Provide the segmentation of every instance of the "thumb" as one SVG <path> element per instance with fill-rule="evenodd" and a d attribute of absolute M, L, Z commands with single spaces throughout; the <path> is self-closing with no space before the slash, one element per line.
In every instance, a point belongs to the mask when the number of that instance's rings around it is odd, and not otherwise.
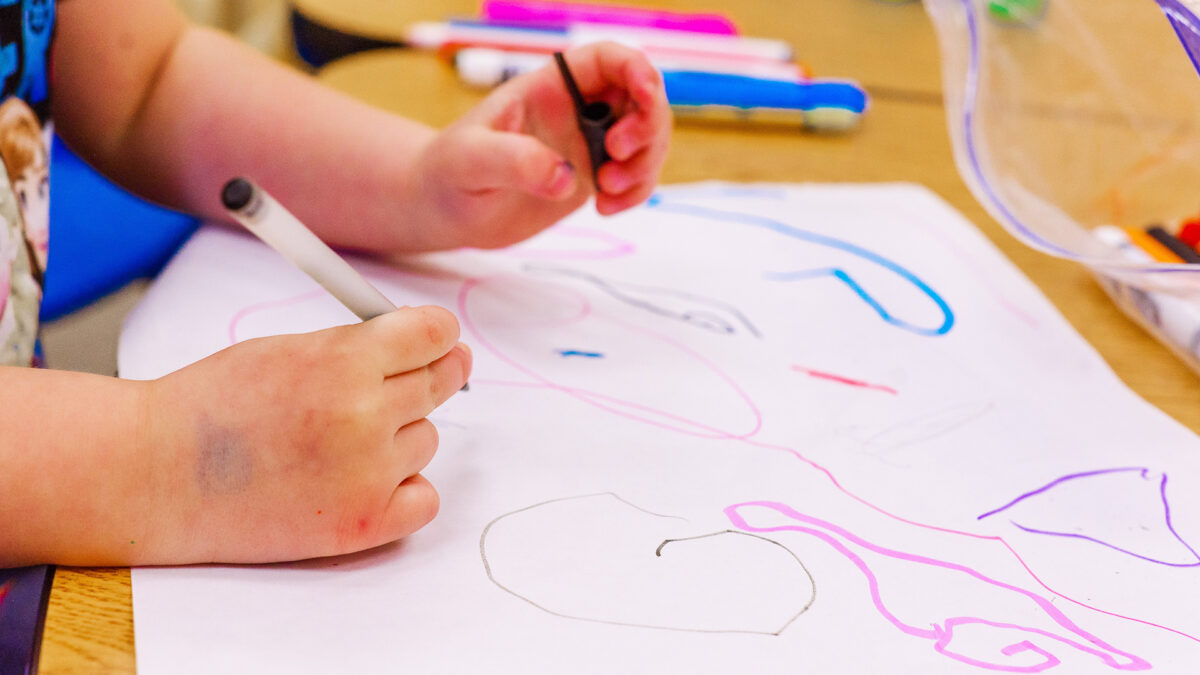
<path fill-rule="evenodd" d="M 459 185 L 467 190 L 509 189 L 552 200 L 564 200 L 576 191 L 576 173 L 574 167 L 559 154 L 534 137 L 520 133 L 494 130 L 484 127 L 473 127 L 460 138 L 463 161 L 459 174 Z"/>

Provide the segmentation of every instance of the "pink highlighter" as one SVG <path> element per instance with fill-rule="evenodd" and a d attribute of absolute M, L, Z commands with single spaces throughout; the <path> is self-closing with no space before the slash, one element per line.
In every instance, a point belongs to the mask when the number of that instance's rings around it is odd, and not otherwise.
<path fill-rule="evenodd" d="M 484 0 L 481 9 L 481 17 L 489 22 L 518 24 L 561 25 L 584 23 L 615 25 L 710 34 L 737 35 L 739 31 L 734 23 L 725 15 L 709 13 L 686 13 L 644 9 L 618 5 L 585 4 L 539 0 Z"/>

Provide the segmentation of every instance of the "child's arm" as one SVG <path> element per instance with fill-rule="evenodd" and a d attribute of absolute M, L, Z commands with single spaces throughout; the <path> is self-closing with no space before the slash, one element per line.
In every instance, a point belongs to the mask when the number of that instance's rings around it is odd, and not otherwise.
<path fill-rule="evenodd" d="M 441 133 L 331 92 L 305 76 L 291 72 L 217 32 L 191 27 L 166 0 L 61 0 L 55 53 L 55 118 L 60 134 L 89 161 L 127 186 L 158 201 L 209 216 L 220 216 L 219 187 L 236 174 L 253 178 L 332 244 L 381 250 L 410 251 L 467 246 L 499 246 L 526 238 L 578 207 L 591 193 L 590 169 L 570 99 L 557 72 L 550 67 L 502 86 L 469 116 Z M 587 47 L 567 54 L 585 96 L 610 100 L 625 114 L 607 137 L 612 160 L 601 172 L 597 209 L 612 214 L 648 198 L 666 154 L 670 117 L 658 74 L 639 53 L 613 45 Z"/>
<path fill-rule="evenodd" d="M 471 367 L 471 354 L 457 343 L 458 326 L 450 312 L 436 308 L 403 309 L 363 323 L 312 333 L 246 341 L 156 381 L 138 382 L 78 373 L 0 367 L 0 542 L 0 567 L 45 562 L 72 565 L 119 565 L 278 561 L 353 552 L 401 538 L 428 522 L 438 510 L 437 494 L 420 473 L 437 448 L 437 432 L 425 417 L 463 385 Z"/>

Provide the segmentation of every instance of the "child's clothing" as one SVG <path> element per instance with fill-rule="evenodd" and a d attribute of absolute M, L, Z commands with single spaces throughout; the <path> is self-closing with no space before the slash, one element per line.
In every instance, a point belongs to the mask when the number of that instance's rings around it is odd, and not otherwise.
<path fill-rule="evenodd" d="M 55 8 L 53 0 L 0 0 L 0 155 L 5 171 L 0 172 L 0 365 L 30 365 L 33 359 L 43 278 L 48 253 L 49 143 L 51 137 L 49 84 L 51 45 L 53 37 Z"/>

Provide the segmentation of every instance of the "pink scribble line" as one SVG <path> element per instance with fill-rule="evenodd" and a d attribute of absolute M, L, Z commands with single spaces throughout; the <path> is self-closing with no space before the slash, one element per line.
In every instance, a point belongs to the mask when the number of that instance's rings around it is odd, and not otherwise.
<path fill-rule="evenodd" d="M 792 448 L 745 439 L 742 442 L 755 447 L 782 452 L 793 456 L 825 476 L 834 488 L 851 499 L 880 514 L 895 521 L 927 530 L 984 541 L 993 541 L 1003 546 L 1032 579 L 1043 589 L 1080 607 L 1111 617 L 1136 623 L 1169 632 L 1199 643 L 1200 639 L 1186 632 L 1147 620 L 1137 618 L 1106 610 L 1076 599 L 1054 589 L 1035 573 L 1024 559 L 1007 540 L 1000 536 L 979 534 L 915 521 L 893 513 L 867 500 L 843 485 L 830 470 Z"/>
<path fill-rule="evenodd" d="M 559 227 L 554 230 L 559 235 L 594 240 L 609 245 L 608 250 L 566 250 L 538 249 L 527 247 L 516 247 L 505 251 L 506 255 L 517 258 L 526 259 L 589 260 L 605 260 L 627 256 L 635 252 L 636 248 L 633 244 L 604 231 L 581 228 Z"/>
<path fill-rule="evenodd" d="M 926 530 L 983 541 L 993 541 L 1001 545 L 1033 580 L 1046 591 L 1078 606 L 1100 614 L 1169 632 L 1200 644 L 1200 639 L 1186 632 L 1147 620 L 1128 616 L 1100 608 L 1071 597 L 1054 589 L 1036 574 L 1020 554 L 1002 536 L 979 534 L 915 521 L 891 512 L 867 500 L 843 485 L 829 469 L 807 457 L 794 448 L 766 443 L 750 438 L 751 434 L 740 436 L 726 434 L 715 437 L 740 441 L 750 446 L 790 454 L 823 475 L 835 489 L 854 501 L 892 520 Z M 458 299 L 459 312 L 464 328 L 475 336 L 479 345 L 535 380 L 535 384 L 495 382 L 504 386 L 536 387 L 559 391 L 580 399 L 578 391 L 554 383 L 521 366 L 503 354 L 484 338 L 472 321 L 466 307 L 466 299 L 471 287 L 483 282 L 479 279 L 470 279 L 461 287 Z M 679 429 L 586 400 L 589 404 L 624 418 L 695 436 L 710 438 L 686 429 Z M 761 412 L 753 402 L 732 379 L 715 365 L 697 356 L 699 359 L 738 392 L 751 408 L 761 427 Z M 693 353 L 685 347 L 662 337 L 686 352 Z M 697 422 L 686 421 L 694 426 L 711 429 Z M 641 331 L 653 335 L 649 331 Z"/>
<path fill-rule="evenodd" d="M 691 357 L 720 378 L 740 397 L 754 417 L 754 424 L 750 430 L 740 434 L 727 431 L 662 410 L 583 389 L 569 387 L 555 383 L 504 354 L 487 340 L 472 320 L 468 305 L 468 298 L 472 290 L 486 282 L 486 278 L 473 278 L 467 280 L 460 289 L 457 304 L 460 320 L 465 330 L 472 334 L 477 344 L 501 360 L 537 382 L 540 387 L 564 393 L 583 402 L 616 415 L 668 430 L 700 438 L 731 440 L 749 439 L 761 430 L 762 422 L 761 412 L 746 393 L 730 377 L 714 364 L 686 346 L 666 336 L 638 328 L 624 322 L 612 321 L 631 331 L 641 333 L 666 343 Z M 580 295 L 581 303 L 587 307 L 584 316 L 591 314 L 591 308 L 585 296 Z M 682 426 L 674 426 L 660 421 L 654 417 L 682 423 Z M 621 407 L 648 414 L 643 416 L 624 411 Z M 619 407 L 604 404 L 599 401 L 607 401 Z"/>
<path fill-rule="evenodd" d="M 1036 574 L 1017 551 L 1002 537 L 979 534 L 918 522 L 902 517 L 872 503 L 842 485 L 831 471 L 792 448 L 755 441 L 751 437 L 761 428 L 762 420 L 760 411 L 746 393 L 723 371 L 714 364 L 683 345 L 666 337 L 622 323 L 626 328 L 655 337 L 692 356 L 727 383 L 742 399 L 754 414 L 756 422 L 753 430 L 744 434 L 734 434 L 660 410 L 597 393 L 556 384 L 520 365 L 500 352 L 484 338 L 471 321 L 466 309 L 466 299 L 470 289 L 484 282 L 480 279 L 468 279 L 460 289 L 458 304 L 465 328 L 475 335 L 481 345 L 502 360 L 536 381 L 531 383 L 490 381 L 495 385 L 513 387 L 541 388 L 562 392 L 600 409 L 631 420 L 696 437 L 738 440 L 757 448 L 786 452 L 825 476 L 837 490 L 853 500 L 890 519 L 923 529 L 985 541 L 994 541 L 1003 546 L 1033 580 L 1046 591 L 1088 610 L 1166 631 L 1199 643 L 1200 638 L 1174 628 L 1105 610 L 1075 599 L 1053 589 Z M 240 321 L 258 311 L 297 304 L 320 297 L 324 292 L 321 288 L 307 293 L 280 300 L 258 303 L 239 310 L 229 325 L 230 344 L 237 342 L 237 327 Z M 609 406 L 598 404 L 597 400 L 609 401 L 625 408 L 638 410 L 679 422 L 692 428 L 679 428 Z M 1046 657 L 1042 650 L 1026 643 L 1019 643 L 1006 648 L 1013 653 L 1029 648 Z M 957 623 L 988 623 L 981 620 L 952 620 L 946 622 L 947 626 Z M 590 305 L 585 305 L 574 321 L 584 318 L 590 313 Z M 695 428 L 711 432 L 707 434 L 696 433 Z M 943 648 L 948 636 L 939 643 Z"/>
<path fill-rule="evenodd" d="M 298 304 L 317 298 L 327 293 L 324 289 L 319 288 L 312 291 L 299 295 L 279 300 L 267 301 L 248 306 L 238 311 L 231 320 L 228 330 L 229 345 L 235 344 L 240 341 L 237 336 L 237 328 L 239 323 L 253 313 L 260 311 Z"/>
<path fill-rule="evenodd" d="M 894 395 L 898 395 L 898 391 L 891 387 L 885 385 L 875 384 L 859 380 L 853 379 L 830 373 L 809 369 L 797 365 L 793 365 L 792 370 L 808 375 L 815 378 L 827 380 L 851 386 L 880 391 Z"/>
<path fill-rule="evenodd" d="M 1150 668 L 1150 664 L 1141 658 L 1115 648 L 1079 627 L 1050 601 L 1030 591 L 989 577 L 967 566 L 886 548 L 872 543 L 832 523 L 803 514 L 782 503 L 766 501 L 754 501 L 729 506 L 723 511 L 736 527 L 752 532 L 796 531 L 819 538 L 852 562 L 866 578 L 873 603 L 880 614 L 898 629 L 908 635 L 935 640 L 935 650 L 953 659 L 982 668 L 1012 672 L 1039 672 L 1060 664 L 1057 658 L 1027 641 L 1008 646 L 1002 651 L 1007 655 L 1029 650 L 1039 653 L 1046 659 L 1042 663 L 1029 666 L 1007 666 L 988 663 L 953 653 L 946 649 L 952 637 L 954 625 L 975 623 L 1018 630 L 1044 636 L 1100 658 L 1109 667 L 1122 670 L 1142 670 Z M 1100 648 L 1096 649 L 1042 629 L 1014 624 L 999 623 L 976 617 L 955 617 L 947 619 L 944 626 L 925 629 L 909 625 L 894 615 L 884 604 L 877 577 L 863 559 L 829 532 L 875 553 L 891 558 L 945 569 L 961 573 L 998 588 L 1025 596 L 1033 602 L 1057 624 Z M 738 510 L 750 505 L 771 509 L 790 519 L 820 528 L 816 529 L 799 525 L 784 525 L 769 527 L 756 527 L 749 524 Z M 1113 652 L 1126 658 L 1130 661 L 1122 665 L 1112 657 Z"/>

